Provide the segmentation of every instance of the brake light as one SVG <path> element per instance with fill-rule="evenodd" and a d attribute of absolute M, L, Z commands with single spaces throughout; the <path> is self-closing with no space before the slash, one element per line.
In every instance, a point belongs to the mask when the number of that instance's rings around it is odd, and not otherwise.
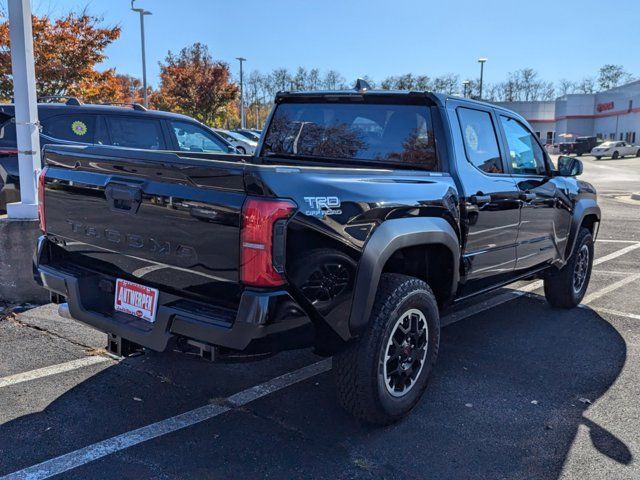
<path fill-rule="evenodd" d="M 18 153 L 18 152 L 17 148 L 0 148 L 0 155 L 17 155 Z"/>
<path fill-rule="evenodd" d="M 38 211 L 40 228 L 43 233 L 46 233 L 46 229 L 45 208 L 45 180 L 46 174 L 48 167 L 45 167 L 40 173 L 38 180 Z"/>
<path fill-rule="evenodd" d="M 296 208 L 295 203 L 289 200 L 248 197 L 243 205 L 242 212 L 240 266 L 240 279 L 245 285 L 267 287 L 284 285 L 284 278 L 282 274 L 284 270 L 284 239 L 285 223 Z"/>

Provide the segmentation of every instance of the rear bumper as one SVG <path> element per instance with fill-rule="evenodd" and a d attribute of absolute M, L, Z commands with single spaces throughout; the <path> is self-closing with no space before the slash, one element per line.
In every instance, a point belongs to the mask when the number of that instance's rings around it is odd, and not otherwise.
<path fill-rule="evenodd" d="M 38 260 L 40 256 L 36 251 L 36 278 L 50 291 L 66 298 L 71 317 L 100 331 L 116 335 L 156 351 L 164 351 L 172 337 L 183 337 L 212 345 L 243 352 L 260 353 L 307 347 L 313 344 L 313 328 L 309 319 L 286 291 L 265 292 L 246 290 L 242 293 L 238 309 L 234 311 L 191 301 L 169 293 L 161 291 L 158 301 L 158 308 L 155 322 L 151 323 L 113 310 L 113 293 L 104 290 L 104 282 L 115 280 L 100 274 L 73 268 L 64 268 L 54 265 L 42 265 Z M 38 251 L 42 251 L 42 244 L 48 242 L 43 236 L 39 242 Z"/>

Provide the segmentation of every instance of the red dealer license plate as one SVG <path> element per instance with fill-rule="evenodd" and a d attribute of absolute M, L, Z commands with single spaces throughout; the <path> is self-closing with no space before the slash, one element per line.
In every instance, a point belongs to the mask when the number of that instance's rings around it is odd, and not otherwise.
<path fill-rule="evenodd" d="M 116 284 L 114 307 L 116 311 L 129 314 L 150 322 L 154 322 L 156 317 L 157 306 L 159 291 L 155 289 L 121 279 L 117 279 Z"/>

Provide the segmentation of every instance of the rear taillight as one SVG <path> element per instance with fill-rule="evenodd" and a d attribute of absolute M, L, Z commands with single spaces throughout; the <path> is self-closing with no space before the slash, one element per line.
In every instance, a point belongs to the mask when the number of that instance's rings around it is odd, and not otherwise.
<path fill-rule="evenodd" d="M 43 233 L 47 233 L 46 232 L 45 205 L 45 178 L 48 167 L 45 167 L 40 173 L 38 180 L 38 211 L 40 228 Z"/>
<path fill-rule="evenodd" d="M 241 246 L 240 263 L 240 280 L 246 285 L 266 287 L 279 286 L 285 283 L 283 275 L 284 269 L 284 257 L 285 225 L 286 221 L 296 209 L 296 205 L 292 201 L 279 199 L 267 199 L 248 197 L 245 201 L 242 210 Z"/>
<path fill-rule="evenodd" d="M 17 148 L 0 148 L 0 155 L 17 155 L 18 153 L 18 152 Z"/>

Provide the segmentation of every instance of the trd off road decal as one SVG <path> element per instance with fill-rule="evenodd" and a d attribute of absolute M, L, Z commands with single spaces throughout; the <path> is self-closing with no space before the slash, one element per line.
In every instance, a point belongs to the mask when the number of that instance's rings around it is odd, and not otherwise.
<path fill-rule="evenodd" d="M 342 210 L 340 209 L 341 203 L 339 198 L 335 196 L 321 196 L 317 197 L 303 197 L 309 208 L 308 210 L 304 211 L 305 214 L 311 216 L 336 215 L 342 214 Z"/>

